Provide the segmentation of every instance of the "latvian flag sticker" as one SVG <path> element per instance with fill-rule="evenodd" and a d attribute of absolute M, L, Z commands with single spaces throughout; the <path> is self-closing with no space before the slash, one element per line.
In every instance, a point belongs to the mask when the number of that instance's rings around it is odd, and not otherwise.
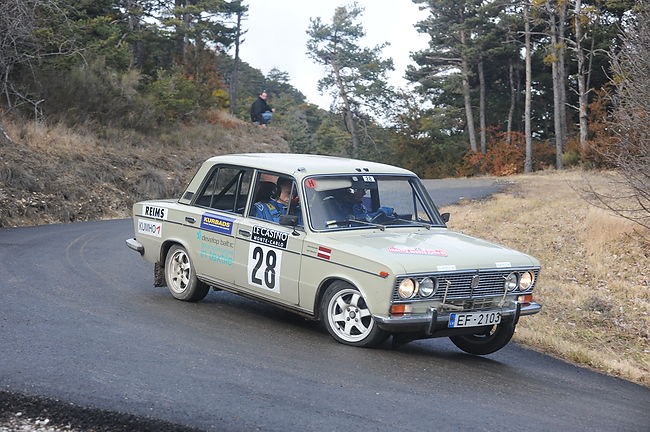
<path fill-rule="evenodd" d="M 326 248 L 321 246 L 318 247 L 318 252 L 317 257 L 322 258 L 328 260 L 330 260 L 331 253 L 331 249 Z"/>

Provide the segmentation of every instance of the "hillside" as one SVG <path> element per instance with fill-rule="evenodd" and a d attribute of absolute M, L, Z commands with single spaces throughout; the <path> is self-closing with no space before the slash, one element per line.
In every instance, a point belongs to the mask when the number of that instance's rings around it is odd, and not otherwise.
<path fill-rule="evenodd" d="M 442 209 L 451 213 L 449 228 L 530 253 L 541 261 L 542 269 L 534 298 L 544 306 L 540 314 L 520 320 L 514 339 L 528 346 L 559 358 L 648 386 L 650 382 L 650 241 L 650 232 L 631 222 L 587 203 L 587 190 L 592 187 L 600 191 L 612 191 L 618 178 L 612 173 L 592 171 L 570 170 L 562 172 L 548 171 L 525 175 L 508 176 L 510 186 L 502 193 L 496 194 L 487 200 L 462 202 Z"/>
<path fill-rule="evenodd" d="M 49 126 L 38 122 L 15 119 L 5 123 L 9 133 L 20 146 L 0 146 L 0 227 L 22 226 L 128 217 L 133 203 L 138 200 L 178 196 L 202 161 L 214 155 L 245 152 L 289 152 L 289 146 L 279 130 L 272 127 L 265 129 L 246 123 L 224 114 L 219 114 L 213 122 L 179 127 L 173 130 L 161 132 L 156 139 L 130 131 L 102 127 L 74 130 L 62 125 Z"/>

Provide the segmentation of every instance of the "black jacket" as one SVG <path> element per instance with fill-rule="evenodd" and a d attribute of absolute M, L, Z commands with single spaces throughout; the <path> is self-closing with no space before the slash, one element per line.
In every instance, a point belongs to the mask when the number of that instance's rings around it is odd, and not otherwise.
<path fill-rule="evenodd" d="M 250 113 L 251 121 L 261 123 L 262 121 L 262 112 L 272 111 L 271 105 L 268 105 L 266 101 L 258 96 L 251 106 Z"/>

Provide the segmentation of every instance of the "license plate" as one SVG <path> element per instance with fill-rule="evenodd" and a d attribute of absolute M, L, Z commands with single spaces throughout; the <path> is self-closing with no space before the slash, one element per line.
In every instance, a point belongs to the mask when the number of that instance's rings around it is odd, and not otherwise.
<path fill-rule="evenodd" d="M 449 319 L 448 328 L 466 327 L 473 327 L 497 324 L 499 324 L 501 320 L 501 312 L 469 312 L 467 313 L 451 313 Z"/>

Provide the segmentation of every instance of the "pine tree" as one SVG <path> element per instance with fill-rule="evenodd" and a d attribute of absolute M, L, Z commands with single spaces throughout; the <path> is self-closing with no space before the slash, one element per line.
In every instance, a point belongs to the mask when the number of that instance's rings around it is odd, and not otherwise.
<path fill-rule="evenodd" d="M 319 90 L 332 90 L 335 105 L 341 113 L 351 138 L 351 157 L 358 157 L 362 140 L 362 132 L 359 126 L 359 121 L 371 113 L 384 111 L 392 95 L 386 80 L 386 73 L 393 68 L 392 59 L 381 59 L 381 51 L 385 44 L 370 48 L 360 47 L 360 40 L 364 35 L 363 26 L 357 22 L 363 9 L 354 3 L 350 6 L 336 8 L 331 24 L 325 23 L 319 18 L 312 19 L 307 32 L 310 38 L 307 44 L 308 54 L 316 63 L 325 66 L 326 74 L 319 82 Z"/>

